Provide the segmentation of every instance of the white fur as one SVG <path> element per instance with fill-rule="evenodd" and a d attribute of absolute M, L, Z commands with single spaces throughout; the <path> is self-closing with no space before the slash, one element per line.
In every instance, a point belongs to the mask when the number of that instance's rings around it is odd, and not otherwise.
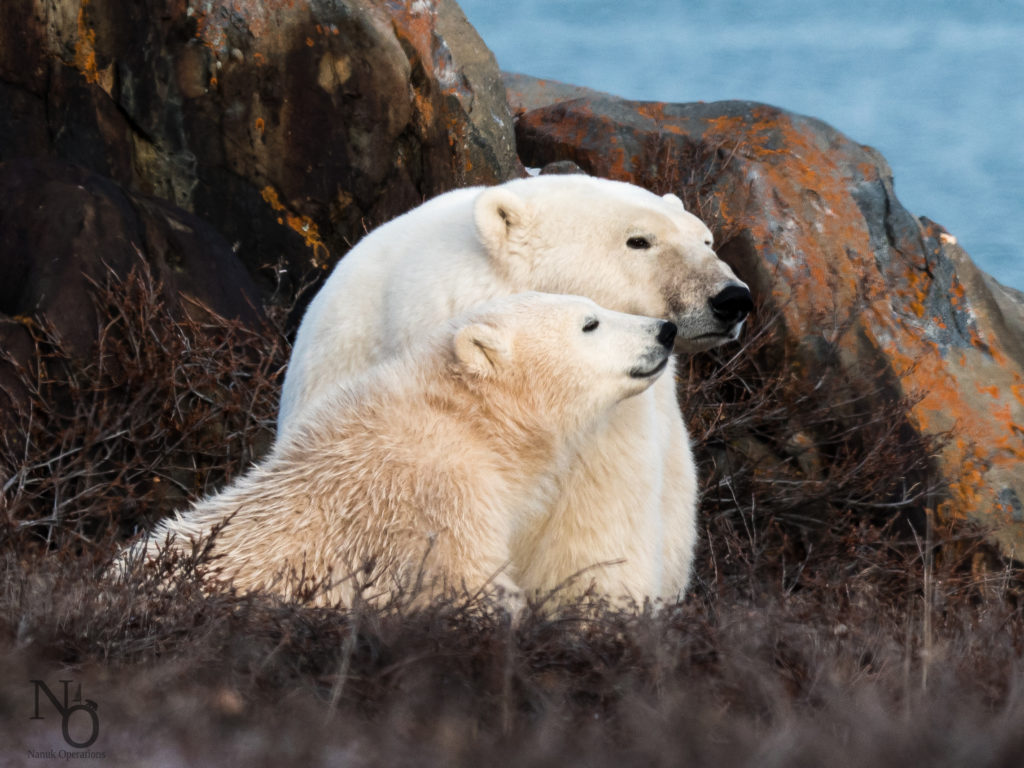
<path fill-rule="evenodd" d="M 441 195 L 370 233 L 340 262 L 309 307 L 297 335 L 282 394 L 278 431 L 285 436 L 325 391 L 414 345 L 440 322 L 484 300 L 526 290 L 580 294 L 614 310 L 671 319 L 679 326 L 676 352 L 704 349 L 737 337 L 740 325 L 722 326 L 707 303 L 727 285 L 743 285 L 711 249 L 711 231 L 672 194 L 661 198 L 631 184 L 572 175 L 525 178 L 490 188 L 468 188 Z M 642 397 L 622 402 L 600 432 L 579 452 L 572 471 L 548 513 L 524 530 L 512 544 L 513 569 L 522 587 L 548 591 L 586 568 L 579 590 L 591 583 L 612 596 L 677 598 L 687 587 L 696 539 L 696 480 L 694 463 L 670 374 Z M 631 238 L 645 238 L 650 248 L 630 247 Z"/>
<path fill-rule="evenodd" d="M 331 583 L 318 597 L 321 602 L 351 604 L 357 589 L 369 600 L 421 586 L 420 598 L 450 588 L 475 592 L 498 586 L 513 601 L 520 589 L 507 567 L 516 534 L 547 515 L 576 454 L 617 404 L 646 390 L 664 369 L 670 352 L 657 338 L 663 321 L 611 312 L 586 299 L 528 292 L 482 306 L 429 336 L 417 348 L 330 392 L 278 442 L 265 461 L 222 491 L 160 525 L 134 553 L 150 557 L 167 545 L 185 551 L 220 526 L 212 541 L 213 564 L 220 575 L 242 590 L 259 589 L 293 594 L 295 573 Z"/>

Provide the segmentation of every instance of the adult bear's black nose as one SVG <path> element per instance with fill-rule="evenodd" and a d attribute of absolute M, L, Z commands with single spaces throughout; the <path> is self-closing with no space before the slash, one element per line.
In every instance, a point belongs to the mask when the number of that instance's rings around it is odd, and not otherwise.
<path fill-rule="evenodd" d="M 677 326 L 672 321 L 663 321 L 659 329 L 657 340 L 661 345 L 667 349 L 671 350 L 677 333 Z"/>
<path fill-rule="evenodd" d="M 728 286 L 715 296 L 709 300 L 710 305 L 715 317 L 724 323 L 734 325 L 744 320 L 754 307 L 751 294 L 747 287 L 737 284 L 733 284 Z"/>

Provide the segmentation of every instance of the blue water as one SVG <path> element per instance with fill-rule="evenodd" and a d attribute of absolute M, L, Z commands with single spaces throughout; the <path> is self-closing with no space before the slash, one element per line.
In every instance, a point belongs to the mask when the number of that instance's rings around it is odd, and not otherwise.
<path fill-rule="evenodd" d="M 458 0 L 463 9 L 505 70 L 565 81 L 639 100 L 685 101 L 735 99 L 760 101 L 823 119 L 857 141 L 879 148 L 893 169 L 897 196 L 909 211 L 936 220 L 953 233 L 981 267 L 1005 284 L 1024 290 L 1024 0 L 711 0 L 701 3 L 676 0 L 633 0 L 629 2 L 526 0 L 503 4 L 488 0 Z"/>

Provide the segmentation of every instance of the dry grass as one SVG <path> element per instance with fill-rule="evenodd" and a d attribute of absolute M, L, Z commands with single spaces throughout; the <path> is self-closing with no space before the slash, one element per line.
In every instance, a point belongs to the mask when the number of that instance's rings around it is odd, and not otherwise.
<path fill-rule="evenodd" d="M 767 562 L 747 565 L 753 583 L 764 579 L 769 563 L 776 563 L 779 581 L 790 591 L 800 582 L 805 565 L 812 560 L 836 564 L 846 559 L 840 546 L 851 532 L 914 547 L 914 535 L 925 536 L 931 524 L 927 509 L 942 490 L 932 464 L 949 435 L 923 436 L 907 423 L 913 399 L 895 394 L 888 372 L 863 365 L 854 368 L 826 365 L 813 372 L 794 362 L 782 336 L 780 315 L 762 307 L 752 318 L 742 343 L 690 359 L 679 393 L 701 463 L 703 516 L 710 541 L 740 543 L 721 554 Z M 717 570 L 716 550 L 711 548 L 711 570 Z"/>
<path fill-rule="evenodd" d="M 229 478 L 261 453 L 269 439 L 285 346 L 276 330 L 250 331 L 208 315 L 201 321 L 169 318 L 144 272 L 97 288 L 97 305 L 108 319 L 93 362 L 74 361 L 43 327 L 34 332 L 44 366 L 24 376 L 34 397 L 22 431 L 7 433 L 0 458 L 4 493 L 0 539 L 1 757 L 34 764 L 27 751 L 64 748 L 57 715 L 32 721 L 33 679 L 73 679 L 98 706 L 102 734 L 90 749 L 104 752 L 104 765 L 562 765 L 1011 766 L 1024 756 L 1021 573 L 996 559 L 970 532 L 933 528 L 926 515 L 933 445 L 907 432 L 898 416 L 906 404 L 882 398 L 883 384 L 864 372 L 856 385 L 832 370 L 799 381 L 788 376 L 769 312 L 755 319 L 744 345 L 692 360 L 682 391 L 706 479 L 697 585 L 684 604 L 635 610 L 581 604 L 555 617 L 530 610 L 516 627 L 501 612 L 473 600 L 450 600 L 418 612 L 396 606 L 338 611 L 223 590 L 204 596 L 188 560 L 170 587 L 144 572 L 121 584 L 101 578 L 114 550 L 131 532 Z"/>
<path fill-rule="evenodd" d="M 110 274 L 105 285 L 94 287 L 97 312 L 104 321 L 93 358 L 84 361 L 70 354 L 53 329 L 42 322 L 31 326 L 39 365 L 21 377 L 30 395 L 29 407 L 21 416 L 22 429 L 4 432 L 0 461 L 4 482 L 2 531 L 5 539 L 25 552 L 43 544 L 50 551 L 73 546 L 106 553 L 110 537 L 119 538 L 148 526 L 186 500 L 216 488 L 263 452 L 272 440 L 279 379 L 288 355 L 287 342 L 272 329 L 254 330 L 224 319 L 195 304 L 189 318 L 175 319 L 160 300 L 159 290 L 143 263 L 123 281 Z"/>

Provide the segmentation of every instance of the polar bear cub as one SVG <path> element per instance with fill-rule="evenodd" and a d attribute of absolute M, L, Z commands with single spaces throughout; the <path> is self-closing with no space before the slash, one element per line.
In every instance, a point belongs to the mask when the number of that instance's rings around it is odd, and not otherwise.
<path fill-rule="evenodd" d="M 327 394 L 275 445 L 269 457 L 224 490 L 163 523 L 132 554 L 150 557 L 166 546 L 186 551 L 216 528 L 211 549 L 217 574 L 244 590 L 270 590 L 292 595 L 298 573 L 330 586 L 318 595 L 319 602 L 350 604 L 356 592 L 378 600 L 414 588 L 422 597 L 446 589 L 475 591 L 491 587 L 512 595 L 520 589 L 508 567 L 514 533 L 547 512 L 576 453 L 617 403 L 645 391 L 666 368 L 677 328 L 670 322 L 609 311 L 584 298 L 526 292 L 486 304 L 450 322 L 411 351 Z"/>
<path fill-rule="evenodd" d="M 326 391 L 419 343 L 426 330 L 481 301 L 529 290 L 584 295 L 613 310 L 668 319 L 679 327 L 675 352 L 699 351 L 735 339 L 752 304 L 748 289 L 713 251 L 711 231 L 673 195 L 658 196 L 634 185 L 592 177 L 555 175 L 516 180 L 490 188 L 469 188 L 446 193 L 369 233 L 341 260 L 309 306 L 298 332 L 285 379 L 279 416 L 279 434 L 287 435 Z M 511 556 L 519 584 L 526 590 L 548 591 L 584 572 L 573 584 L 579 591 L 591 586 L 614 597 L 675 599 L 687 588 L 696 540 L 697 479 L 689 441 L 676 398 L 673 361 L 667 374 L 642 396 L 618 403 L 579 453 L 547 514 L 534 518 L 515 533 Z"/>

